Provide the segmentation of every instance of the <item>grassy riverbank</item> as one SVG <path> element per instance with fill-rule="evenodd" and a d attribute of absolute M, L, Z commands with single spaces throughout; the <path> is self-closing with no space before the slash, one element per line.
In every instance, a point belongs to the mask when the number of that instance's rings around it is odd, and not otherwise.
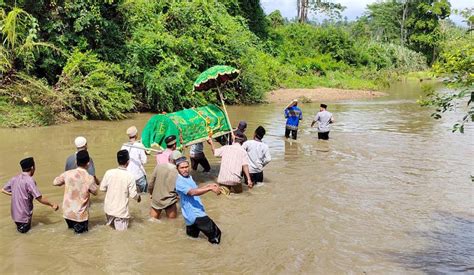
<path fill-rule="evenodd" d="M 127 113 L 139 111 L 170 112 L 217 101 L 216 92 L 196 93 L 192 91 L 192 83 L 202 71 L 214 65 L 223 64 L 233 66 L 242 71 L 238 81 L 224 86 L 227 104 L 253 104 L 263 102 L 268 92 L 279 88 L 290 89 L 322 87 L 363 90 L 380 90 L 407 73 L 427 69 L 427 61 L 424 53 L 415 51 L 408 45 L 400 45 L 394 40 L 381 39 L 369 32 L 367 22 L 330 21 L 319 24 L 289 22 L 276 11 L 266 17 L 258 2 L 234 1 L 175 1 L 171 3 L 143 1 L 104 1 L 94 2 L 78 0 L 71 4 L 58 3 L 53 7 L 41 1 L 35 6 L 9 1 L 0 4 L 0 28 L 3 43 L 0 47 L 0 127 L 24 127 L 48 125 L 78 119 L 94 119 L 115 120 L 125 118 Z"/>

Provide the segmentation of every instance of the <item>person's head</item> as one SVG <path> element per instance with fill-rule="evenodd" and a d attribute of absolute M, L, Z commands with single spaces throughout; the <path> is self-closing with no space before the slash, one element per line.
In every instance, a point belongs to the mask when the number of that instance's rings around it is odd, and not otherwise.
<path fill-rule="evenodd" d="M 178 159 L 183 157 L 183 156 L 180 151 L 176 150 L 175 150 L 170 154 L 169 158 L 169 162 L 173 164 L 176 164 L 176 162 Z"/>
<path fill-rule="evenodd" d="M 130 140 L 134 139 L 137 139 L 138 132 L 138 128 L 137 130 L 136 126 L 132 126 L 130 127 L 126 130 L 127 137 L 128 136 Z"/>
<path fill-rule="evenodd" d="M 74 142 L 76 147 L 77 151 L 86 150 L 87 150 L 87 141 L 85 137 L 81 136 L 77 137 L 76 137 Z"/>
<path fill-rule="evenodd" d="M 254 137 L 259 140 L 263 139 L 264 135 L 266 134 L 266 130 L 262 126 L 258 126 L 256 130 L 255 131 Z"/>
<path fill-rule="evenodd" d="M 129 152 L 126 150 L 124 149 L 117 152 L 117 161 L 120 166 L 123 166 L 127 167 L 129 162 L 130 157 L 129 156 Z"/>
<path fill-rule="evenodd" d="M 90 158 L 88 153 L 87 150 L 80 150 L 76 155 L 76 163 L 78 167 L 87 168 L 88 164 L 89 164 Z"/>
<path fill-rule="evenodd" d="M 237 128 L 242 132 L 246 132 L 245 131 L 247 127 L 247 125 L 246 121 L 240 121 Z"/>
<path fill-rule="evenodd" d="M 245 140 L 244 136 L 236 134 L 235 136 L 234 134 L 234 142 L 238 143 L 242 145 Z"/>
<path fill-rule="evenodd" d="M 320 111 L 323 111 L 327 109 L 327 105 L 325 104 L 320 104 Z"/>
<path fill-rule="evenodd" d="M 175 161 L 178 172 L 181 176 L 185 177 L 189 177 L 189 163 L 185 156 L 184 156 L 180 158 L 179 158 Z"/>
<path fill-rule="evenodd" d="M 30 173 L 31 177 L 34 174 L 35 170 L 35 163 L 33 157 L 29 157 L 24 159 L 23 158 L 20 162 L 20 165 L 22 169 L 22 171 L 26 173 Z"/>
<path fill-rule="evenodd" d="M 166 145 L 168 149 L 175 150 L 176 148 L 176 137 L 175 135 L 171 135 L 167 137 L 166 136 L 165 141 Z"/>
<path fill-rule="evenodd" d="M 293 107 L 294 106 L 297 106 L 298 104 L 298 99 L 294 99 L 292 102 Z"/>

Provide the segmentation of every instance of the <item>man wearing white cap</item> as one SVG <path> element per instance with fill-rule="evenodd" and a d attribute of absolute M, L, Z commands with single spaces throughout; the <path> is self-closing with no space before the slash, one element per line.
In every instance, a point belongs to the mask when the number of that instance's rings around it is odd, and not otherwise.
<path fill-rule="evenodd" d="M 74 142 L 77 150 L 76 152 L 68 157 L 66 161 L 65 167 L 65 171 L 67 171 L 75 169 L 78 167 L 76 162 L 76 158 L 77 152 L 84 150 L 87 151 L 87 141 L 85 137 L 81 136 L 77 137 L 76 137 Z M 95 167 L 93 160 L 90 157 L 89 164 L 87 170 L 90 175 L 94 177 L 95 181 L 96 184 L 99 185 L 99 181 L 97 177 L 96 178 Z"/>
<path fill-rule="evenodd" d="M 147 157 L 145 153 L 145 148 L 142 143 L 138 139 L 138 129 L 134 126 L 132 126 L 127 129 L 126 133 L 129 138 L 129 142 L 121 147 L 121 150 L 128 150 L 130 158 L 130 162 L 127 168 L 128 171 L 133 174 L 136 182 L 137 188 L 140 193 L 147 191 L 147 185 L 146 172 L 144 166 L 147 161 Z"/>

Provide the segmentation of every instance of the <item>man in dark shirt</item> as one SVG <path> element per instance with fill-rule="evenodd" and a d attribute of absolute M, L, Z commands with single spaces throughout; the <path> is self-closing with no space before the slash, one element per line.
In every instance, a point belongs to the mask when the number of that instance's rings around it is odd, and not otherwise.
<path fill-rule="evenodd" d="M 77 152 L 83 150 L 87 151 L 87 142 L 86 138 L 85 138 L 81 136 L 75 138 L 75 144 L 77 151 L 73 154 L 68 157 L 66 161 L 65 167 L 65 171 L 68 171 L 77 168 L 76 157 Z M 90 158 L 89 165 L 87 169 L 88 173 L 92 176 L 93 176 L 96 184 L 99 185 L 100 183 L 97 177 L 96 176 L 94 163 L 92 159 L 93 158 Z"/>

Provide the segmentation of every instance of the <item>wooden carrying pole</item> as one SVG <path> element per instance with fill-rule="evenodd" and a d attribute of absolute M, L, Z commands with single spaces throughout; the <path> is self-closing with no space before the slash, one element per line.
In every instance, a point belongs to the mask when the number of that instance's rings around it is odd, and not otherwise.
<path fill-rule="evenodd" d="M 233 128 L 232 128 L 228 114 L 226 108 L 223 97 L 222 93 L 218 85 L 217 88 L 220 97 L 221 103 L 223 107 L 227 122 L 228 122 L 230 128 L 232 139 L 233 141 L 234 137 Z"/>

